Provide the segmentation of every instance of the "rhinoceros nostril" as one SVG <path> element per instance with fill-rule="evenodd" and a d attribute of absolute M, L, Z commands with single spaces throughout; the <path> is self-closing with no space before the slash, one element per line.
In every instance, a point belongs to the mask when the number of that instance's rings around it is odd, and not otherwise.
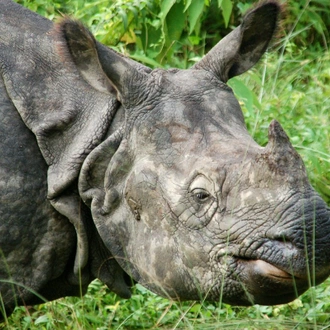
<path fill-rule="evenodd" d="M 276 241 L 284 243 L 288 242 L 288 238 L 287 238 L 284 236 L 275 236 L 274 239 Z"/>

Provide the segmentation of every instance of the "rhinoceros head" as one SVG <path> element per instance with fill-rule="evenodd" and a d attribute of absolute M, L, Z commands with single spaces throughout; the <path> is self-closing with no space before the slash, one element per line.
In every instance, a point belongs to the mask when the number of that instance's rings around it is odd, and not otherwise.
<path fill-rule="evenodd" d="M 330 274 L 330 212 L 326 205 L 310 186 L 303 163 L 278 122 L 274 121 L 269 125 L 269 144 L 261 148 L 248 134 L 241 109 L 231 90 L 226 84 L 227 80 L 246 71 L 257 62 L 265 51 L 277 25 L 278 4 L 271 1 L 260 5 L 246 15 L 241 25 L 228 35 L 198 63 L 189 70 L 152 70 L 142 67 L 97 43 L 86 29 L 78 23 L 68 20 L 61 22 L 61 32 L 65 38 L 70 57 L 86 81 L 100 91 L 116 96 L 120 104 L 121 119 L 109 131 L 108 138 L 89 154 L 84 163 L 79 178 L 80 195 L 86 204 L 90 206 L 94 222 L 105 245 L 122 268 L 135 280 L 161 295 L 181 300 L 194 299 L 221 300 L 233 304 L 248 305 L 253 303 L 276 304 L 290 301 L 309 287 L 324 280 Z"/>

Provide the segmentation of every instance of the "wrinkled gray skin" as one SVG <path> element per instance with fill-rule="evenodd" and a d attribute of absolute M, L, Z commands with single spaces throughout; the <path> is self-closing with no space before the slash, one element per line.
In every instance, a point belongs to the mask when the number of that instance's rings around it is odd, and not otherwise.
<path fill-rule="evenodd" d="M 286 303 L 310 287 L 325 280 L 330 272 L 330 210 L 309 184 L 303 163 L 278 122 L 274 121 L 269 125 L 269 142 L 265 148 L 259 146 L 248 134 L 241 109 L 226 81 L 236 75 L 243 73 L 256 63 L 265 51 L 276 27 L 279 7 L 274 0 L 261 5 L 246 16 L 241 25 L 220 42 L 204 59 L 188 70 L 152 70 L 123 57 L 95 41 L 86 29 L 76 22 L 65 19 L 54 27 L 51 22 L 7 0 L 0 1 L 0 107 L 1 115 L 0 199 L 1 295 L 9 313 L 16 304 L 33 304 L 42 301 L 35 292 L 48 299 L 83 293 L 92 279 L 99 277 L 112 290 L 123 297 L 130 297 L 130 277 L 163 296 L 183 300 L 195 299 L 218 300 L 238 305 Z"/>

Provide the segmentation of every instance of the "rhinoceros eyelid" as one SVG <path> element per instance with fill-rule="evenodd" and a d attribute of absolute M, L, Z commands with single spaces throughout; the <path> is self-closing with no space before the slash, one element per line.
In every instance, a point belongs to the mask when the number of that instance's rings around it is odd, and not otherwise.
<path fill-rule="evenodd" d="M 199 174 L 191 181 L 189 189 L 191 193 L 194 189 L 202 189 L 205 191 L 212 191 L 214 187 L 212 181 L 204 175 L 203 174 Z"/>

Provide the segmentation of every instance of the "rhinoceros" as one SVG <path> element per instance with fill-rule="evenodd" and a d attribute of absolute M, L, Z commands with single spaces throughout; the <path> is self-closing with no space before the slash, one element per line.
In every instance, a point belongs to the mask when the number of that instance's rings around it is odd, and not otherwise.
<path fill-rule="evenodd" d="M 247 13 L 241 24 L 224 38 L 199 62 L 189 69 L 151 69 L 119 54 L 96 41 L 90 32 L 79 22 L 66 18 L 55 24 L 9 0 L 1 0 L 0 5 L 0 139 L 1 143 L 0 172 L 0 281 L 1 299 L 8 315 L 19 304 L 35 304 L 60 297 L 84 293 L 92 280 L 98 278 L 120 297 L 129 298 L 132 284 L 138 282 L 158 294 L 171 299 L 221 301 L 237 305 L 288 303 L 310 287 L 324 281 L 330 273 L 330 209 L 310 185 L 302 159 L 294 149 L 280 124 L 275 120 L 270 123 L 268 145 L 260 147 L 248 133 L 242 111 L 227 81 L 251 68 L 263 55 L 277 27 L 280 5 L 275 1 L 262 2 Z"/>

